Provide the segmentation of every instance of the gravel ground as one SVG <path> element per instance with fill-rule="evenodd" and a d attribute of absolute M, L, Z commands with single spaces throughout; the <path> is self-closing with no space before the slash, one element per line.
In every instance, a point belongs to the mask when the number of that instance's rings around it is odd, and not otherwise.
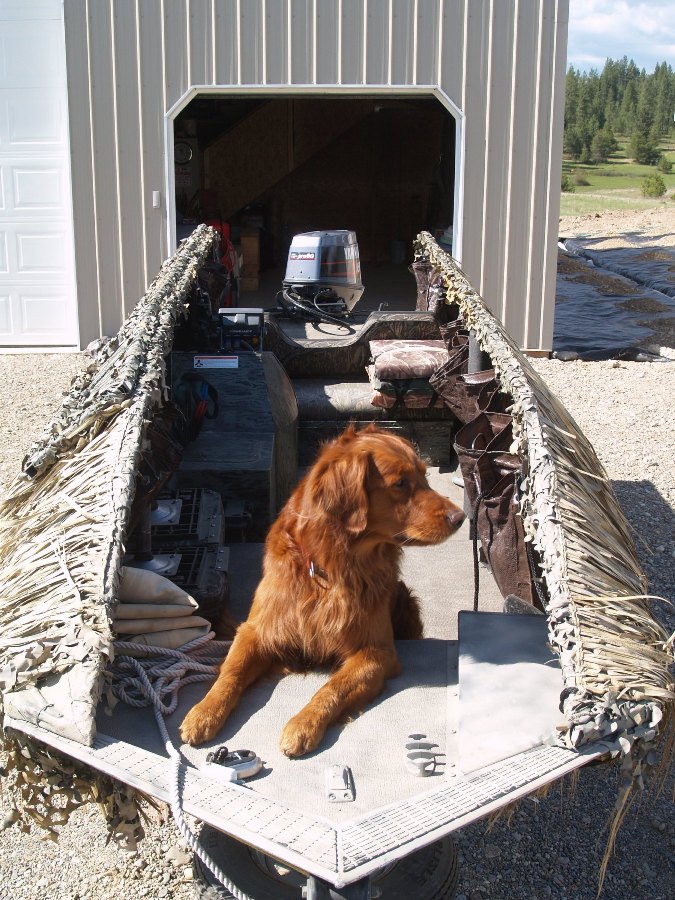
<path fill-rule="evenodd" d="M 675 515 L 673 401 L 675 394 L 675 362 L 595 362 L 536 360 L 536 368 L 569 409 L 594 446 L 609 475 L 635 534 L 639 553 L 653 593 L 675 600 Z M 462 863 L 458 897 L 463 900 L 564 898 L 595 899 L 598 873 L 605 844 L 603 833 L 616 797 L 617 771 L 612 766 L 582 769 L 574 792 L 567 784 L 556 784 L 546 799 L 521 802 L 510 823 L 478 823 L 459 832 Z M 97 809 L 78 810 L 55 846 L 37 834 L 22 835 L 14 826 L 0 832 L 0 900 L 30 900 L 47 895 L 54 900 L 103 900 L 110 897 L 187 899 L 192 896 L 190 862 L 172 823 L 155 814 L 137 854 L 128 854 L 107 843 L 107 830 Z M 609 867 L 602 897 L 606 900 L 672 900 L 675 896 L 675 826 L 672 814 L 674 783 L 672 771 L 661 795 L 640 798 L 623 823 Z M 25 450 L 39 434 L 82 361 L 81 354 L 0 356 L 0 395 L 4 414 L 0 426 L 0 489 L 18 469 Z M 655 612 L 671 632 L 675 626 L 673 611 L 664 603 L 655 603 Z M 579 225 L 570 224 L 567 232 L 575 234 L 598 221 L 584 216 Z M 620 226 L 630 231 L 629 218 L 620 216 Z M 660 220 L 653 222 L 656 231 L 664 225 Z"/>

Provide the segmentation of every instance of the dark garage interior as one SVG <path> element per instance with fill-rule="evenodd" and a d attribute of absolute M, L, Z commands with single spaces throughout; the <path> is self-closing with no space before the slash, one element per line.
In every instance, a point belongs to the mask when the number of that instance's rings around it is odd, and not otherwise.
<path fill-rule="evenodd" d="M 260 287 L 260 278 L 278 271 L 282 277 L 292 236 L 300 232 L 327 229 L 349 229 L 356 232 L 365 285 L 374 272 L 411 262 L 412 240 L 423 229 L 442 235 L 452 225 L 455 169 L 455 120 L 435 98 L 357 97 L 283 97 L 261 99 L 198 97 L 190 103 L 174 122 L 177 230 L 179 241 L 200 222 L 222 223 L 243 260 L 240 295 L 255 293 Z M 240 296 L 239 305 L 246 305 L 253 297 Z"/>

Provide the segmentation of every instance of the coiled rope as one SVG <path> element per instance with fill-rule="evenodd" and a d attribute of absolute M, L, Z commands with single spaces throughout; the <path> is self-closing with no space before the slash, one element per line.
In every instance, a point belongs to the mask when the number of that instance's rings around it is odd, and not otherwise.
<path fill-rule="evenodd" d="M 178 651 L 125 641 L 115 641 L 116 658 L 112 668 L 112 691 L 115 696 L 132 707 L 140 708 L 152 705 L 155 719 L 171 763 L 169 786 L 171 809 L 179 831 L 189 847 L 236 900 L 254 900 L 237 888 L 206 852 L 187 823 L 183 813 L 180 788 L 182 760 L 179 751 L 174 747 L 164 720 L 164 715 L 170 715 L 177 707 L 179 689 L 188 684 L 212 680 L 217 676 L 222 661 L 232 643 L 214 640 L 214 632 L 209 632 L 184 645 Z M 130 653 L 149 653 L 153 653 L 152 658 L 123 655 Z"/>

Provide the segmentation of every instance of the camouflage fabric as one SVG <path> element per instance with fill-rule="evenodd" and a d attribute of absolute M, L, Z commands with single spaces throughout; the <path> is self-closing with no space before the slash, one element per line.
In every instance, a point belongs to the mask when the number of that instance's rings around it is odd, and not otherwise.
<path fill-rule="evenodd" d="M 420 378 L 412 378 L 388 381 L 381 381 L 375 374 L 375 366 L 371 366 L 367 369 L 373 392 L 371 402 L 372 406 L 385 409 L 391 409 L 402 406 L 406 409 L 427 409 L 432 407 L 441 408 L 445 405 L 443 399 L 439 397 L 429 383 L 428 379 Z"/>
<path fill-rule="evenodd" d="M 370 345 L 371 357 L 374 364 L 374 376 L 383 381 L 398 381 L 404 379 L 427 379 L 447 360 L 448 354 L 443 340 L 371 340 Z"/>
<path fill-rule="evenodd" d="M 426 340 L 437 340 L 440 336 L 438 320 L 430 313 L 422 311 L 378 312 L 372 312 L 358 333 L 352 339 L 337 338 L 333 341 L 329 340 L 298 342 L 286 335 L 273 316 L 266 315 L 264 348 L 273 353 L 291 378 L 310 378 L 317 377 L 346 379 L 363 377 L 363 373 L 370 360 L 369 341 L 374 340 L 391 340 L 400 338 Z"/>

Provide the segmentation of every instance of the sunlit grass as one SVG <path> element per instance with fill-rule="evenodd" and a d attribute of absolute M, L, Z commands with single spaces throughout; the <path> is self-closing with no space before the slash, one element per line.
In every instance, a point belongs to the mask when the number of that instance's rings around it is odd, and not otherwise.
<path fill-rule="evenodd" d="M 579 215 L 613 209 L 643 209 L 671 205 L 675 216 L 675 201 L 670 199 L 675 190 L 675 140 L 665 140 L 660 148 L 673 163 L 673 172 L 669 174 L 660 173 L 666 186 L 666 194 L 660 198 L 644 198 L 641 192 L 642 179 L 658 171 L 656 167 L 636 164 L 627 155 L 627 139 L 618 139 L 619 149 L 606 163 L 594 164 L 584 164 L 567 159 L 563 160 L 563 173 L 568 175 L 574 183 L 574 192 L 561 192 L 561 215 Z"/>
<path fill-rule="evenodd" d="M 575 193 L 561 193 L 560 215 L 582 215 L 611 210 L 638 210 L 659 207 L 671 207 L 675 217 L 675 202 L 664 198 L 644 198 L 639 190 L 631 191 L 615 191 L 603 193 L 597 193 L 584 189 L 577 188 Z M 586 193 L 580 193 L 583 189 Z"/>

